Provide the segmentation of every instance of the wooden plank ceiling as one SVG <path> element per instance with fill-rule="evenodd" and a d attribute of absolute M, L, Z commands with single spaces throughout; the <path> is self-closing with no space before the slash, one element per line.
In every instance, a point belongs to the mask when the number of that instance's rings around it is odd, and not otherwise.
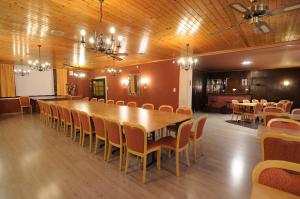
<path fill-rule="evenodd" d="M 103 22 L 101 31 L 108 34 L 111 26 L 116 27 L 117 33 L 124 35 L 126 42 L 126 51 L 130 54 L 123 61 L 114 63 L 118 66 L 121 66 L 175 58 L 181 55 L 186 43 L 190 43 L 194 54 L 198 54 L 217 51 L 260 46 L 283 42 L 300 40 L 300 10 L 276 16 L 265 18 L 273 30 L 270 34 L 257 33 L 251 25 L 247 24 L 242 27 L 228 31 L 216 36 L 209 34 L 223 27 L 239 22 L 242 16 L 229 7 L 229 3 L 238 2 L 246 5 L 250 4 L 248 0 L 130 0 L 123 1 L 117 0 L 105 0 L 103 10 Z M 99 30 L 99 0 L 6 0 L 0 2 L 0 62 L 18 63 L 20 59 L 28 60 L 37 58 L 37 45 L 42 44 L 42 58 L 50 62 L 57 67 L 62 67 L 64 62 L 76 64 L 81 54 L 81 63 L 83 68 L 99 68 L 113 65 L 112 59 L 87 49 L 80 52 L 79 48 L 80 30 L 84 29 L 89 33 L 95 30 Z M 299 0 L 262 0 L 261 2 L 268 4 L 271 10 L 300 2 Z M 195 26 L 200 25 L 194 33 L 184 34 L 179 34 L 178 29 L 183 20 L 190 21 Z M 144 54 L 138 54 L 142 40 L 147 43 Z M 65 35 L 61 36 L 52 33 L 54 31 L 63 31 Z"/>

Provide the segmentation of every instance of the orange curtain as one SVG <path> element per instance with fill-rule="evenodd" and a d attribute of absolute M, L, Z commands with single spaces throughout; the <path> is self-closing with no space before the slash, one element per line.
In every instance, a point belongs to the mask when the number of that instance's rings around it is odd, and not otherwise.
<path fill-rule="evenodd" d="M 67 75 L 68 73 L 66 69 L 56 69 L 57 86 L 57 95 L 67 95 L 67 90 L 66 86 L 67 82 Z"/>
<path fill-rule="evenodd" d="M 0 97 L 15 97 L 16 95 L 15 83 L 15 79 L 14 68 L 12 64 L 0 64 Z"/>

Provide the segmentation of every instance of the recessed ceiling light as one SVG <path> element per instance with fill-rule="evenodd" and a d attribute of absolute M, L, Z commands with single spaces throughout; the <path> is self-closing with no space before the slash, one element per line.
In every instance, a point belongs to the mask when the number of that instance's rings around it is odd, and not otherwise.
<path fill-rule="evenodd" d="M 253 64 L 253 62 L 249 60 L 246 60 L 241 63 L 241 64 L 245 66 Z"/>

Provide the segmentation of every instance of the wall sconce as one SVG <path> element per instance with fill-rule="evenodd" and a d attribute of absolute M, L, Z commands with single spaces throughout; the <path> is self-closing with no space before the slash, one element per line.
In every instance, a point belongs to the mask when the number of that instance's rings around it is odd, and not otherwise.
<path fill-rule="evenodd" d="M 129 80 L 124 78 L 124 79 L 121 80 L 121 83 L 124 89 L 125 88 L 128 86 L 129 82 Z"/>
<path fill-rule="evenodd" d="M 234 88 L 231 90 L 235 93 L 237 89 L 235 88 Z"/>
<path fill-rule="evenodd" d="M 147 88 L 147 87 L 149 84 L 149 79 L 147 78 L 142 78 L 141 81 L 142 86 L 145 88 Z"/>
<path fill-rule="evenodd" d="M 287 87 L 288 86 L 291 84 L 289 80 L 284 80 L 283 82 L 283 86 Z"/>

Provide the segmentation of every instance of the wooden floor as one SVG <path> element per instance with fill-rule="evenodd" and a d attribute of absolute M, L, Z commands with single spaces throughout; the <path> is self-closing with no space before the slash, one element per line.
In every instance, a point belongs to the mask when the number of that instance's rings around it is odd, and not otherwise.
<path fill-rule="evenodd" d="M 181 177 L 175 177 L 175 158 L 168 159 L 166 153 L 163 154 L 162 169 L 159 173 L 154 165 L 147 170 L 147 184 L 141 184 L 142 171 L 138 169 L 138 161 L 132 157 L 128 176 L 118 170 L 118 154 L 112 155 L 112 160 L 109 164 L 103 161 L 103 150 L 96 155 L 88 152 L 88 147 L 83 148 L 55 130 L 45 126 L 40 122 L 37 114 L 23 116 L 19 115 L 10 115 L 0 116 L 0 199 L 73 199 L 80 198 L 84 199 L 115 198 L 187 198 L 191 199 L 207 198 L 238 199 L 249 198 L 251 187 L 251 173 L 255 164 L 260 161 L 260 146 L 255 136 L 257 131 L 223 122 L 229 119 L 230 115 L 210 114 L 205 130 L 205 156 L 200 158 L 188 168 L 181 163 Z"/>

